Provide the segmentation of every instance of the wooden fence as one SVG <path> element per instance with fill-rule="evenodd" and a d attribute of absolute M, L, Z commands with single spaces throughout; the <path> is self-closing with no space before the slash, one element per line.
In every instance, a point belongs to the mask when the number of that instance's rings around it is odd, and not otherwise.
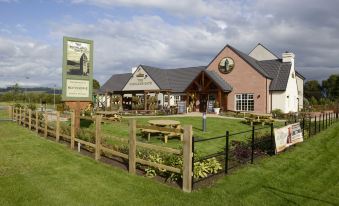
<path fill-rule="evenodd" d="M 136 137 L 138 129 L 148 128 L 150 126 L 137 125 L 135 119 L 129 119 L 129 138 L 130 139 L 108 136 L 114 140 L 128 144 L 128 155 L 114 149 L 106 147 L 102 143 L 102 138 L 105 138 L 101 131 L 101 126 L 102 122 L 108 122 L 103 120 L 101 114 L 93 117 L 79 117 L 83 119 L 94 121 L 95 125 L 95 143 L 90 142 L 77 138 L 75 126 L 75 115 L 72 111 L 69 115 L 63 116 L 71 120 L 70 131 L 70 135 L 61 132 L 60 128 L 60 112 L 46 112 L 33 111 L 28 109 L 16 108 L 10 108 L 10 118 L 14 120 L 19 125 L 26 127 L 30 130 L 34 131 L 38 134 L 42 134 L 45 138 L 50 137 L 55 138 L 55 142 L 59 142 L 61 138 L 70 142 L 71 149 L 75 149 L 75 143 L 78 143 L 78 151 L 80 151 L 80 146 L 85 145 L 94 149 L 94 159 L 99 161 L 103 154 L 110 154 L 110 155 L 128 160 L 128 169 L 130 174 L 136 174 L 136 167 L 137 163 L 143 165 L 166 170 L 172 172 L 181 174 L 183 178 L 182 188 L 184 192 L 191 192 L 192 188 L 192 155 L 192 125 L 186 126 L 179 130 L 178 129 L 164 128 L 156 128 L 170 132 L 183 132 L 184 136 L 183 141 L 183 150 L 176 149 L 154 145 L 138 141 Z M 175 155 L 183 155 L 183 168 L 178 168 L 158 163 L 148 160 L 142 159 L 137 157 L 137 147 L 139 147 Z M 49 126 L 49 123 L 53 121 L 48 117 L 53 117 L 54 127 Z"/>

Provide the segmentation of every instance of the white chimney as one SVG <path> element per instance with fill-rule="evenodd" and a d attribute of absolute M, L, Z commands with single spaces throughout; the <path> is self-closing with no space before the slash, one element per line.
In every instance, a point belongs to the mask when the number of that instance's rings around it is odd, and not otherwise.
<path fill-rule="evenodd" d="M 286 52 L 282 54 L 282 62 L 292 62 L 290 63 L 294 62 L 295 54 L 287 51 L 288 52 Z"/>
<path fill-rule="evenodd" d="M 131 70 L 132 74 L 136 71 L 137 67 L 132 67 Z"/>

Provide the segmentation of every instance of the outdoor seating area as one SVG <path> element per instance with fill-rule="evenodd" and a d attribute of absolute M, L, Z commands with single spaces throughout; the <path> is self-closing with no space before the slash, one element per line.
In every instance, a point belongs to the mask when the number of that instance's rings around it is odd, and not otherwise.
<path fill-rule="evenodd" d="M 251 114 L 250 115 L 249 117 L 245 117 L 245 122 L 251 125 L 252 127 L 255 124 L 263 124 L 261 125 L 269 124 L 274 122 L 274 119 L 273 119 L 271 114 L 253 114 L 255 113 Z"/>
<path fill-rule="evenodd" d="M 120 122 L 122 118 L 121 114 L 117 111 L 97 111 L 96 114 L 102 115 L 104 120 L 114 121 L 118 121 Z"/>
<path fill-rule="evenodd" d="M 181 126 L 179 121 L 171 120 L 149 120 L 148 123 L 150 126 L 143 128 L 140 129 L 141 132 L 145 137 L 146 135 L 149 142 L 151 138 L 151 135 L 159 135 L 163 136 L 165 144 L 166 142 L 167 144 L 169 136 L 170 137 L 180 137 L 180 140 L 183 141 L 183 134 L 181 131 Z"/>

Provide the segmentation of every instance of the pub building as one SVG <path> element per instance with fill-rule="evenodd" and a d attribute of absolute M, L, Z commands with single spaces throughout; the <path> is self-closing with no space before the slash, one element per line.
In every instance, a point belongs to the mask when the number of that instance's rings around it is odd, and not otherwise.
<path fill-rule="evenodd" d="M 281 59 L 260 43 L 248 54 L 244 53 L 229 45 L 227 45 L 215 56 L 207 66 L 165 69 L 142 65 L 132 69 L 131 73 L 117 74 L 112 75 L 98 91 L 96 106 L 106 109 L 114 107 L 125 110 L 150 110 L 172 108 L 176 108 L 179 104 L 185 106 L 185 111 L 190 112 L 194 111 L 207 112 L 212 112 L 214 107 L 218 107 L 223 111 L 232 111 L 262 113 L 271 113 L 272 110 L 279 109 L 286 113 L 299 111 L 303 106 L 303 85 L 305 78 L 295 70 L 295 54 L 288 52 L 283 53 Z"/>

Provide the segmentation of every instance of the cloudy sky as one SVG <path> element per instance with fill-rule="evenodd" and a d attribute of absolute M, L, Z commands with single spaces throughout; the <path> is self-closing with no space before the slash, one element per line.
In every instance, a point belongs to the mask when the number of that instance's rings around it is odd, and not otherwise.
<path fill-rule="evenodd" d="M 17 83 L 29 86 L 61 86 L 62 42 L 63 35 L 94 40 L 94 77 L 103 83 L 113 74 L 129 72 L 133 66 L 143 64 L 165 68 L 206 65 L 227 43 L 247 53 L 259 42 L 266 46 L 279 56 L 285 51 L 290 51 L 296 54 L 296 61 L 297 69 L 308 79 L 322 80 L 334 73 L 339 74 L 339 21 L 339 0 L 273 0 L 183 0 L 177 1 L 167 0 L 18 0 L 0 0 L 0 88 Z"/>

